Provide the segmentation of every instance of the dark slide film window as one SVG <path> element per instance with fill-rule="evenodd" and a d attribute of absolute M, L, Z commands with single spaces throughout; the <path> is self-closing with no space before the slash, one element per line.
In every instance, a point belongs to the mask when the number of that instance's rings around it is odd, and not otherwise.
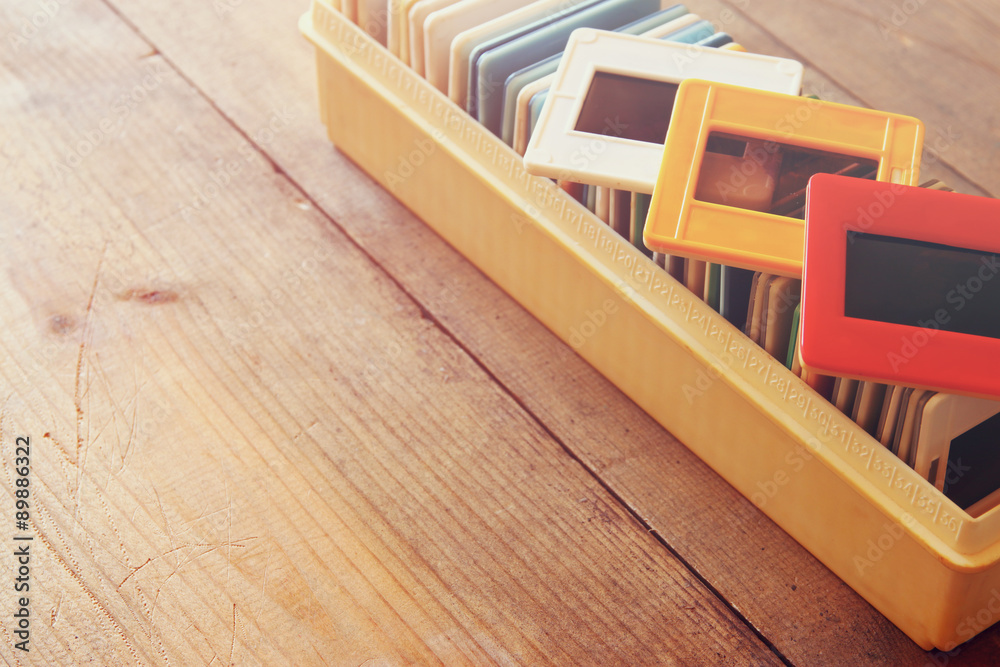
<path fill-rule="evenodd" d="M 945 495 L 964 509 L 985 498 L 1000 487 L 1000 413 L 951 440 L 944 489 Z"/>
<path fill-rule="evenodd" d="M 712 161 L 704 160 L 698 178 L 698 200 L 731 205 L 725 194 L 748 187 L 763 188 L 767 178 L 771 180 L 768 200 L 760 210 L 774 214 L 803 219 L 807 184 L 810 178 L 817 173 L 829 173 L 873 180 L 877 174 L 878 164 L 876 160 L 721 132 L 710 132 L 706 144 L 706 152 L 742 159 L 739 164 L 732 164 L 720 173 L 713 173 Z M 747 207 L 734 204 L 739 208 Z"/>
<path fill-rule="evenodd" d="M 874 321 L 930 328 L 1000 339 L 1000 264 L 995 253 L 867 233 L 849 233 L 847 241 L 845 292 L 845 316 Z"/>
<path fill-rule="evenodd" d="M 642 142 L 664 144 L 678 86 L 678 84 L 598 71 L 592 81 L 574 129 L 578 131 L 601 135 L 616 136 Z"/>

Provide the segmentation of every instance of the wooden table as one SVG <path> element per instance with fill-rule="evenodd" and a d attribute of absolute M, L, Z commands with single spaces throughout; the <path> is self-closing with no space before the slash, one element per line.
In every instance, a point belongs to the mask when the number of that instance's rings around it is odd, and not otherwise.
<path fill-rule="evenodd" d="M 1000 631 L 990 630 L 950 655 L 923 652 L 333 148 L 318 120 L 313 51 L 295 26 L 307 3 L 271 0 L 8 0 L 0 9 L 4 40 L 0 73 L 2 197 L 0 312 L 4 513 L 14 525 L 16 437 L 30 437 L 30 522 L 5 531 L 2 656 L 9 664 L 545 664 L 990 664 L 1000 645 Z M 690 0 L 690 9 L 718 22 L 751 50 L 798 58 L 807 65 L 806 93 L 918 116 L 928 129 L 924 173 L 972 194 L 1000 193 L 1000 133 L 996 3 L 909 0 L 901 2 Z M 13 592 L 15 545 L 30 544 L 30 594 Z M 12 615 L 29 594 L 30 653 L 16 650 Z"/>

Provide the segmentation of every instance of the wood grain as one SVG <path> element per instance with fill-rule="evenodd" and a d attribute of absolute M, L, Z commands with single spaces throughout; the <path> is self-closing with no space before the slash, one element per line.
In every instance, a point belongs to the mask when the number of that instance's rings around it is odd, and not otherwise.
<path fill-rule="evenodd" d="M 247 129 L 259 126 L 263 119 L 258 99 L 287 101 L 305 119 L 291 128 L 288 140 L 267 149 L 272 158 L 323 207 L 339 225 L 388 271 L 582 461 L 773 643 L 787 659 L 805 664 L 821 653 L 833 663 L 921 664 L 927 656 L 644 415 L 493 287 L 378 189 L 343 168 L 340 156 L 315 149 L 323 130 L 311 124 L 311 100 L 302 100 L 303 70 L 310 53 L 301 54 L 291 41 L 260 42 L 259 24 L 247 19 L 266 15 L 268 25 L 283 25 L 294 19 L 297 8 L 258 4 L 227 17 L 234 32 L 212 40 L 206 27 L 195 52 L 177 40 L 181 20 L 165 12 L 122 1 L 123 12 L 213 99 L 236 124 Z M 754 50 L 781 55 L 796 54 L 736 11 L 725 27 Z M 829 99 L 857 103 L 859 99 L 810 68 L 806 87 Z M 692 8 L 707 17 L 729 17 L 725 3 L 704 3 Z M 943 160 L 936 166 L 950 183 L 964 182 Z M 214 62 L 229 62 L 241 75 L 210 66 Z M 207 12 L 203 10 L 197 25 L 208 24 Z M 185 16 L 200 15 L 193 4 Z"/>
<path fill-rule="evenodd" d="M 32 653 L 15 652 L 8 631 L 0 655 L 12 664 L 464 664 L 613 663 L 780 664 L 773 652 L 641 524 L 389 277 L 334 226 L 262 151 L 289 125 L 281 106 L 254 132 L 240 133 L 166 60 L 107 5 L 89 0 L 67 6 L 5 66 L 5 171 L 17 185 L 3 190 L 4 221 L 0 376 L 4 385 L 2 441 L 29 434 L 33 444 Z M 34 9 L 27 2 L 3 9 L 5 28 Z M 10 498 L 13 484 L 5 453 L 3 489 Z M 4 610 L 14 604 L 5 586 Z"/>
<path fill-rule="evenodd" d="M 747 627 L 755 627 L 781 657 L 797 664 L 975 664 L 997 648 L 993 631 L 949 656 L 926 655 L 328 145 L 316 118 L 313 53 L 294 27 L 305 4 L 256 1 L 156 5 L 118 0 L 67 6 L 6 65 L 4 126 L 6 170 L 18 187 L 4 194 L 4 249 L 10 267 L 4 287 L 3 381 L 11 387 L 3 417 L 3 443 L 26 431 L 40 442 L 35 477 L 43 486 L 38 529 L 50 542 L 38 561 L 40 664 L 69 664 L 89 655 L 106 662 L 364 663 L 617 662 L 746 663 L 773 659 Z M 839 101 L 871 103 L 873 55 L 842 47 L 858 14 L 811 3 L 784 33 L 774 16 L 789 10 L 757 2 L 690 4 L 706 18 L 734 16 L 724 28 L 753 50 L 808 58 L 807 89 Z M 950 149 L 932 167 L 941 178 L 970 193 L 985 180 Z M 53 171 L 106 116 L 117 125 L 77 168 Z M 856 69 L 829 71 L 819 39 L 837 40 Z M 121 97 L 158 71 L 162 79 L 120 119 Z M 7 11 L 8 26 L 36 9 L 26 1 Z M 946 29 L 960 33 L 970 14 L 957 12 Z M 888 107 L 926 119 L 918 96 L 912 108 Z M 912 48 L 913 72 L 931 54 Z"/>

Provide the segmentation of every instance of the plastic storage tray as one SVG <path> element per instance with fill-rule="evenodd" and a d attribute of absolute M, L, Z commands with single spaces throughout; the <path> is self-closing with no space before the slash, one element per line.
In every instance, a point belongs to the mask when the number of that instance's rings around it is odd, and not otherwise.
<path fill-rule="evenodd" d="M 317 49 L 320 113 L 334 144 L 533 314 L 922 647 L 950 649 L 991 625 L 1000 616 L 1000 512 L 994 510 L 974 520 L 773 358 L 547 179 L 525 173 L 520 157 L 341 14 L 329 0 L 315 0 L 299 27 Z M 604 309 L 608 299 L 617 304 L 598 327 L 587 315 Z"/>

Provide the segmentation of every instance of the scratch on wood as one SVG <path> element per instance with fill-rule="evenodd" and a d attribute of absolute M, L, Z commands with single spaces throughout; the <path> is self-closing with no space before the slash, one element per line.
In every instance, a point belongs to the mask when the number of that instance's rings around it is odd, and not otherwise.
<path fill-rule="evenodd" d="M 117 414 L 125 415 L 124 411 L 119 400 L 115 397 L 112 385 L 103 367 L 103 363 L 95 364 L 99 377 L 102 381 L 110 401 L 114 409 L 111 413 L 113 419 L 105 424 L 95 435 L 95 439 L 100 436 L 104 429 L 113 422 L 117 430 Z M 99 352 L 94 352 L 94 356 L 99 363 L 101 360 L 101 356 Z"/>
<path fill-rule="evenodd" d="M 159 512 L 163 520 L 164 532 L 168 539 L 169 544 L 174 545 L 174 536 L 170 521 L 166 514 L 159 493 L 154 486 L 153 491 L 154 496 L 156 499 Z"/>
<path fill-rule="evenodd" d="M 101 362 L 100 354 L 95 352 L 94 355 L 97 361 L 94 365 L 102 381 L 108 397 L 114 407 L 110 420 L 103 425 L 91 439 L 96 441 L 110 425 L 114 424 L 115 443 L 112 443 L 108 461 L 108 473 L 105 488 L 109 487 L 113 476 L 124 472 L 126 465 L 126 459 L 132 447 L 137 431 L 137 410 L 139 394 L 143 385 L 139 385 L 137 376 L 133 375 L 133 390 L 132 397 L 125 406 L 115 397 L 113 387 Z M 128 441 L 123 450 L 121 446 L 121 436 L 119 428 L 119 415 L 128 427 Z M 120 456 L 121 460 L 117 470 L 113 464 L 116 446 L 121 451 Z M 131 409 L 131 420 L 126 412 Z"/>
<path fill-rule="evenodd" d="M 130 558 L 122 536 L 115 522 L 109 506 L 102 495 L 98 492 L 97 497 L 103 508 L 108 521 L 108 524 L 118 540 L 118 548 L 123 557 L 125 566 L 129 566 Z"/>
<path fill-rule="evenodd" d="M 85 311 L 85 322 L 80 342 L 75 376 L 74 391 L 74 401 L 77 417 L 77 461 L 79 461 L 79 451 L 82 446 L 81 432 L 83 412 L 81 402 L 80 385 L 86 342 L 90 329 L 92 312 L 101 270 L 108 244 L 105 244 L 97 265 L 94 278 Z"/>
<path fill-rule="evenodd" d="M 255 536 L 249 536 L 233 542 L 227 542 L 213 545 L 205 543 L 195 544 L 186 544 L 175 547 L 163 553 L 156 556 L 147 558 L 145 562 L 136 567 L 118 584 L 117 589 L 119 589 L 131 578 L 147 565 L 180 550 L 187 549 L 193 549 L 201 547 L 210 547 L 190 560 L 195 560 L 215 551 L 224 548 L 230 549 L 234 547 L 239 548 L 244 548 L 248 545 L 241 543 L 258 538 Z"/>
<path fill-rule="evenodd" d="M 80 507 L 80 490 L 82 482 L 81 452 L 83 448 L 83 415 L 81 391 L 81 379 L 86 343 L 91 329 L 93 306 L 107 249 L 107 243 L 104 244 L 95 271 L 95 275 L 86 307 L 84 325 L 80 343 L 76 368 L 74 386 L 74 404 L 76 412 L 76 450 L 75 454 L 77 467 L 76 483 L 76 505 L 74 513 L 78 523 Z"/>
<path fill-rule="evenodd" d="M 259 622 L 264 609 L 266 598 L 266 590 L 268 582 L 269 563 L 271 556 L 273 544 L 270 539 L 270 530 L 268 533 L 268 544 L 262 577 L 261 594 L 260 606 L 254 619 Z"/>
<path fill-rule="evenodd" d="M 120 590 L 121 586 L 123 585 L 142 568 L 153 561 L 153 558 L 149 557 L 145 562 L 138 566 L 132 569 L 132 571 L 120 582 L 116 588 Z"/>
<path fill-rule="evenodd" d="M 60 594 L 55 607 L 51 610 L 50 617 L 50 627 L 54 627 L 54 626 L 58 619 L 59 614 L 61 607 L 61 603 L 63 598 L 63 594 L 61 592 Z"/>
<path fill-rule="evenodd" d="M 209 546 L 207 545 L 181 545 L 154 557 L 147 558 L 145 562 L 134 568 L 132 570 L 118 585 L 116 590 L 120 590 L 125 583 L 147 565 L 168 555 L 182 549 L 201 546 Z"/>
<path fill-rule="evenodd" d="M 234 619 L 237 620 L 240 632 L 240 634 L 244 639 L 244 645 L 247 646 L 249 645 L 249 640 L 246 629 L 246 625 L 244 624 L 243 620 L 234 614 Z M 235 625 L 234 627 L 234 647 L 235 645 Z M 234 611 L 236 606 L 234 602 Z"/>
<path fill-rule="evenodd" d="M 129 432 L 129 438 L 122 456 L 121 465 L 119 473 L 123 473 L 125 469 L 129 455 L 134 449 L 135 438 L 138 432 L 138 418 L 137 420 L 139 395 L 140 391 L 145 384 L 140 385 L 137 374 L 137 370 L 138 366 L 133 367 L 133 382 L 134 394 L 132 404 L 132 417 Z M 144 364 L 144 355 L 140 357 L 140 364 Z"/>
<path fill-rule="evenodd" d="M 227 541 L 232 545 L 232 502 L 228 487 L 228 480 L 225 480 L 225 490 L 228 508 L 227 515 Z M 229 591 L 231 582 L 231 571 L 232 565 L 231 548 L 227 548 L 226 559 L 226 590 Z"/>
<path fill-rule="evenodd" d="M 151 640 L 154 640 L 155 622 L 155 613 L 160 595 L 170 578 L 176 574 L 183 562 L 178 562 L 174 568 L 160 584 L 157 588 L 153 597 L 152 605 L 149 609 L 148 616 L 149 624 L 148 631 L 148 635 Z M 169 664 L 169 658 L 158 633 L 155 637 L 162 658 L 164 659 L 165 663 Z"/>
<path fill-rule="evenodd" d="M 233 630 L 231 647 L 229 659 L 228 664 L 231 666 L 235 664 L 233 660 L 235 651 L 236 635 L 236 605 L 237 604 L 233 603 Z"/>
<path fill-rule="evenodd" d="M 101 601 L 90 589 L 84 581 L 75 561 L 70 557 L 71 567 L 64 557 L 54 547 L 48 540 L 43 532 L 38 531 L 35 538 L 50 552 L 55 560 L 72 580 L 76 583 L 95 609 L 109 622 L 115 633 L 132 657 L 134 663 L 139 665 L 143 662 L 137 649 L 132 643 L 125 630 L 118 622 L 114 616 L 104 605 Z M 52 526 L 58 536 L 58 530 Z"/>
<path fill-rule="evenodd" d="M 64 445 L 53 437 L 51 433 L 47 431 L 42 435 L 43 439 L 49 440 L 60 455 L 60 461 L 63 465 L 64 472 L 66 464 L 74 465 L 71 455 Z M 55 421 L 54 415 L 51 421 Z"/>

